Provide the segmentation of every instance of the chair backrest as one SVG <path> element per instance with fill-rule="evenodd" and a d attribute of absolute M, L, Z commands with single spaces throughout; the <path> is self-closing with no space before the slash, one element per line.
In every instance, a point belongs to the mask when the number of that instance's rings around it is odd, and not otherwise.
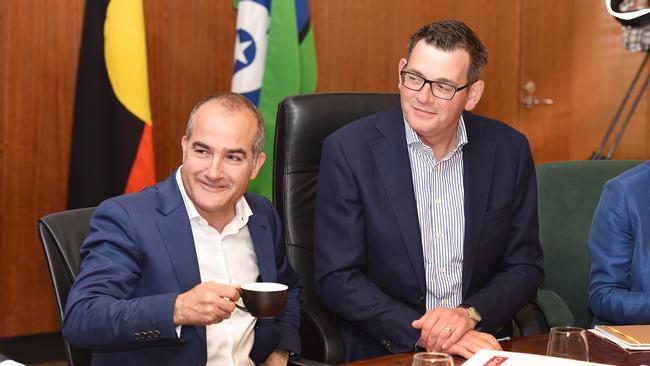
<path fill-rule="evenodd" d="M 537 165 L 537 173 L 539 204 L 540 238 L 544 251 L 545 280 L 542 287 L 554 291 L 564 300 L 573 314 L 577 326 L 589 328 L 593 317 L 588 307 L 589 258 L 588 253 L 588 237 L 594 213 L 598 203 L 602 189 L 606 181 L 641 163 L 640 161 L 610 160 L 556 162 Z"/>
<path fill-rule="evenodd" d="M 320 161 L 322 142 L 328 135 L 349 122 L 382 110 L 399 101 L 397 94 L 348 93 L 317 93 L 290 97 L 283 100 L 279 106 L 276 127 L 274 162 L 273 199 L 280 213 L 284 227 L 284 237 L 288 260 L 300 276 L 303 287 L 301 336 L 303 357 L 327 363 L 339 363 L 343 361 L 344 353 L 342 339 L 332 320 L 331 316 L 319 303 L 314 294 L 313 285 L 313 254 L 312 250 L 314 206 Z"/>
<path fill-rule="evenodd" d="M 80 262 L 80 247 L 89 232 L 89 223 L 95 207 L 58 212 L 45 216 L 38 220 L 38 229 L 53 285 L 59 319 L 62 324 L 67 298 L 72 285 L 79 272 Z M 83 349 L 72 348 L 64 337 L 64 344 L 69 366 L 81 366 L 90 365 L 91 351 Z"/>

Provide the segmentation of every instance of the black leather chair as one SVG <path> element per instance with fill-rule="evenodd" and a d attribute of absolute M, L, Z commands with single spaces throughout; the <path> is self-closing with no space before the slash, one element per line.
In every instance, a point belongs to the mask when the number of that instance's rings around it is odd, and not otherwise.
<path fill-rule="evenodd" d="M 284 237 L 288 260 L 300 276 L 303 285 L 301 338 L 302 342 L 302 357 L 328 363 L 339 363 L 343 361 L 344 352 L 342 340 L 330 314 L 319 303 L 315 296 L 313 287 L 313 256 L 312 252 L 314 207 L 322 144 L 325 137 L 349 122 L 382 110 L 399 101 L 398 94 L 346 93 L 318 93 L 294 96 L 284 99 L 279 106 L 276 125 L 274 160 L 273 200 L 280 213 L 284 227 Z"/>
<path fill-rule="evenodd" d="M 68 294 L 79 271 L 80 261 L 79 248 L 89 232 L 89 223 L 95 207 L 71 210 L 55 213 L 45 216 L 38 220 L 38 229 L 53 285 L 59 319 L 62 323 Z M 64 337 L 64 345 L 69 366 L 81 366 L 90 365 L 91 354 L 89 350 L 72 348 Z"/>

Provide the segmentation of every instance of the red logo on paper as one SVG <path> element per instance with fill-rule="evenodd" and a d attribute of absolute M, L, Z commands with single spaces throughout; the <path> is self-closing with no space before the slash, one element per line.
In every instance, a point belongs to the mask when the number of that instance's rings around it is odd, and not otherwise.
<path fill-rule="evenodd" d="M 498 366 L 508 360 L 508 357 L 498 356 L 494 356 L 485 363 L 484 366 Z"/>

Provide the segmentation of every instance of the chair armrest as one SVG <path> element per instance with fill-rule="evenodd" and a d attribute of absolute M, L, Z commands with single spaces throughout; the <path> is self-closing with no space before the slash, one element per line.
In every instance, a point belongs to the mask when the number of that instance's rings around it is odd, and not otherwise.
<path fill-rule="evenodd" d="M 545 289 L 540 289 L 537 293 L 537 297 L 533 301 L 522 308 L 515 316 L 513 320 L 521 335 L 525 336 L 548 333 L 551 327 L 566 325 L 574 325 L 574 318 L 571 311 L 559 295 L 551 290 Z"/>
<path fill-rule="evenodd" d="M 534 301 L 534 303 L 540 310 L 544 316 L 550 329 L 551 327 L 566 325 L 571 326 L 575 324 L 575 320 L 571 311 L 568 306 L 560 296 L 551 290 L 545 289 L 540 289 L 537 293 L 537 297 Z"/>
<path fill-rule="evenodd" d="M 301 355 L 317 359 L 335 364 L 343 362 L 344 358 L 344 348 L 342 338 L 332 319 L 324 308 L 318 304 L 303 304 L 301 311 L 302 321 L 301 329 L 302 347 Z"/>
<path fill-rule="evenodd" d="M 549 328 L 543 315 L 539 308 L 535 305 L 531 303 L 528 303 L 514 316 L 513 321 L 514 324 L 513 329 L 513 336 L 526 336 L 549 333 Z"/>

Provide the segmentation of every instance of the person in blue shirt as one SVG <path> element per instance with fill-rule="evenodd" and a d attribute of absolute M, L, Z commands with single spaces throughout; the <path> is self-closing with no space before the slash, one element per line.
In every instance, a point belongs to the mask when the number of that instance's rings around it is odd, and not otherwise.
<path fill-rule="evenodd" d="M 650 160 L 608 181 L 604 187 L 592 224 L 589 240 L 590 262 L 589 306 L 594 312 L 594 324 L 650 324 Z"/>

